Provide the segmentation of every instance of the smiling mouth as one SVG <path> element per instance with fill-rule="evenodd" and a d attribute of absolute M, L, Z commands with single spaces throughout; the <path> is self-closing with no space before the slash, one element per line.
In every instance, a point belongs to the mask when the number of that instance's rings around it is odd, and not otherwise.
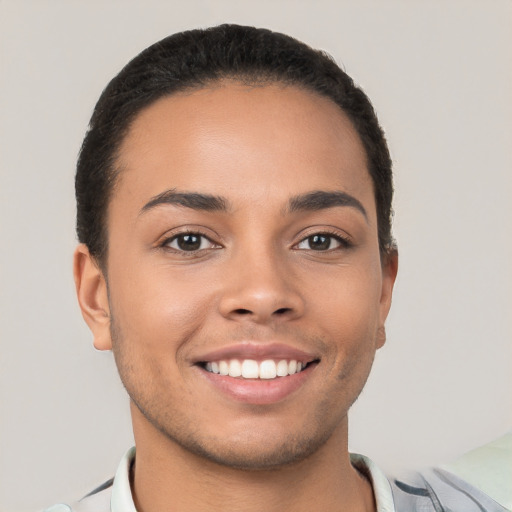
<path fill-rule="evenodd" d="M 310 366 L 319 361 L 302 361 L 294 359 L 287 360 L 283 359 L 276 360 L 270 359 L 259 361 L 252 359 L 231 359 L 227 360 L 211 361 L 200 363 L 201 367 L 208 372 L 224 376 L 243 379 L 249 379 L 270 380 L 288 376 L 300 373 Z"/>

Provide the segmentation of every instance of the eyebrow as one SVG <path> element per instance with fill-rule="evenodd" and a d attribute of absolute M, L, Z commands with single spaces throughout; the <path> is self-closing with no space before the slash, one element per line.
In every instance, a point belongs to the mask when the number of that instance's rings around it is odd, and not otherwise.
<path fill-rule="evenodd" d="M 339 206 L 355 208 L 362 213 L 366 220 L 368 220 L 367 212 L 359 200 L 347 193 L 340 191 L 315 191 L 296 196 L 290 199 L 288 208 L 289 212 L 306 211 L 315 211 Z"/>
<path fill-rule="evenodd" d="M 226 212 L 229 208 L 229 203 L 225 197 L 193 192 L 177 192 L 176 189 L 169 189 L 151 198 L 142 208 L 139 214 L 142 214 L 158 206 L 167 204 L 182 206 L 196 210 Z M 314 191 L 292 197 L 289 201 L 287 211 L 291 213 L 303 211 L 316 211 L 339 206 L 352 207 L 360 211 L 367 221 L 367 212 L 359 200 L 347 193 L 340 191 Z"/>
<path fill-rule="evenodd" d="M 176 189 L 170 189 L 159 194 L 150 199 L 142 208 L 139 214 L 142 214 L 158 206 L 168 204 L 182 206 L 196 210 L 209 211 L 220 211 L 224 212 L 228 210 L 228 204 L 227 200 L 219 196 L 192 192 L 177 192 Z"/>

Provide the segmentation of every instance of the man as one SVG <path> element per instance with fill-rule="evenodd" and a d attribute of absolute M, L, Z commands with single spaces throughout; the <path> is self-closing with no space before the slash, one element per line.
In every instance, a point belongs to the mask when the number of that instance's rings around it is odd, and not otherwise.
<path fill-rule="evenodd" d="M 113 351 L 121 379 L 129 395 L 136 448 L 126 454 L 115 477 L 73 506 L 72 510 L 126 512 L 229 510 L 246 511 L 303 510 L 340 511 L 443 510 L 456 504 L 463 510 L 506 510 L 447 471 L 413 476 L 410 482 L 389 481 L 367 457 L 348 454 L 348 411 L 366 382 L 376 350 L 385 343 L 385 326 L 397 270 L 397 253 L 391 234 L 392 173 L 387 143 L 368 98 L 330 58 L 287 36 L 249 27 L 225 26 L 176 34 L 148 48 L 126 66 L 104 91 L 94 111 L 79 159 L 76 178 L 78 246 L 74 264 L 78 300 L 97 349 Z M 47 510 L 70 510 L 71 506 L 59 505 Z"/>

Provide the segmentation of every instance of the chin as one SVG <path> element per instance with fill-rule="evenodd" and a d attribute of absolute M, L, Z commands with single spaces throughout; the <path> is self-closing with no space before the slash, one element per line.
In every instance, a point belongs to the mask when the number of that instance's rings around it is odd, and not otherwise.
<path fill-rule="evenodd" d="M 295 425 L 296 431 L 292 432 L 290 421 L 283 425 L 269 424 L 264 421 L 253 424 L 240 423 L 231 431 L 227 425 L 214 431 L 194 428 L 189 424 L 184 428 L 177 428 L 176 424 L 148 420 L 170 444 L 185 456 L 191 455 L 224 467 L 248 471 L 257 471 L 274 470 L 299 463 L 307 459 L 321 449 L 337 429 L 337 423 L 330 427 L 317 421 L 303 422 Z"/>
<path fill-rule="evenodd" d="M 218 465 L 235 469 L 249 471 L 263 471 L 274 470 L 302 462 L 320 449 L 326 443 L 328 435 L 319 438 L 289 439 L 277 444 L 274 438 L 271 443 L 264 443 L 260 441 L 249 443 L 242 443 L 234 441 L 226 443 L 226 439 L 219 443 L 212 441 L 202 443 L 197 440 L 189 440 L 185 442 L 172 439 L 184 449 L 197 456 L 210 461 Z"/>

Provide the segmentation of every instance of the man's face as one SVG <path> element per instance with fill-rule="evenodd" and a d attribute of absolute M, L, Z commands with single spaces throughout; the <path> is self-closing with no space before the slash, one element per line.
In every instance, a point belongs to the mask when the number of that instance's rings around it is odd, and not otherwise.
<path fill-rule="evenodd" d="M 158 430 L 171 442 L 222 464 L 247 468 L 271 467 L 305 458 L 346 428 L 346 414 L 366 381 L 376 350 L 383 342 L 383 324 L 388 311 L 395 272 L 394 264 L 380 264 L 375 201 L 362 143 L 345 115 L 329 100 L 297 88 L 274 85 L 252 88 L 229 82 L 220 86 L 163 98 L 138 115 L 120 149 L 118 164 L 121 171 L 108 211 L 109 250 L 107 259 L 109 335 L 121 378 L 135 406 L 133 410 L 136 431 Z"/>

